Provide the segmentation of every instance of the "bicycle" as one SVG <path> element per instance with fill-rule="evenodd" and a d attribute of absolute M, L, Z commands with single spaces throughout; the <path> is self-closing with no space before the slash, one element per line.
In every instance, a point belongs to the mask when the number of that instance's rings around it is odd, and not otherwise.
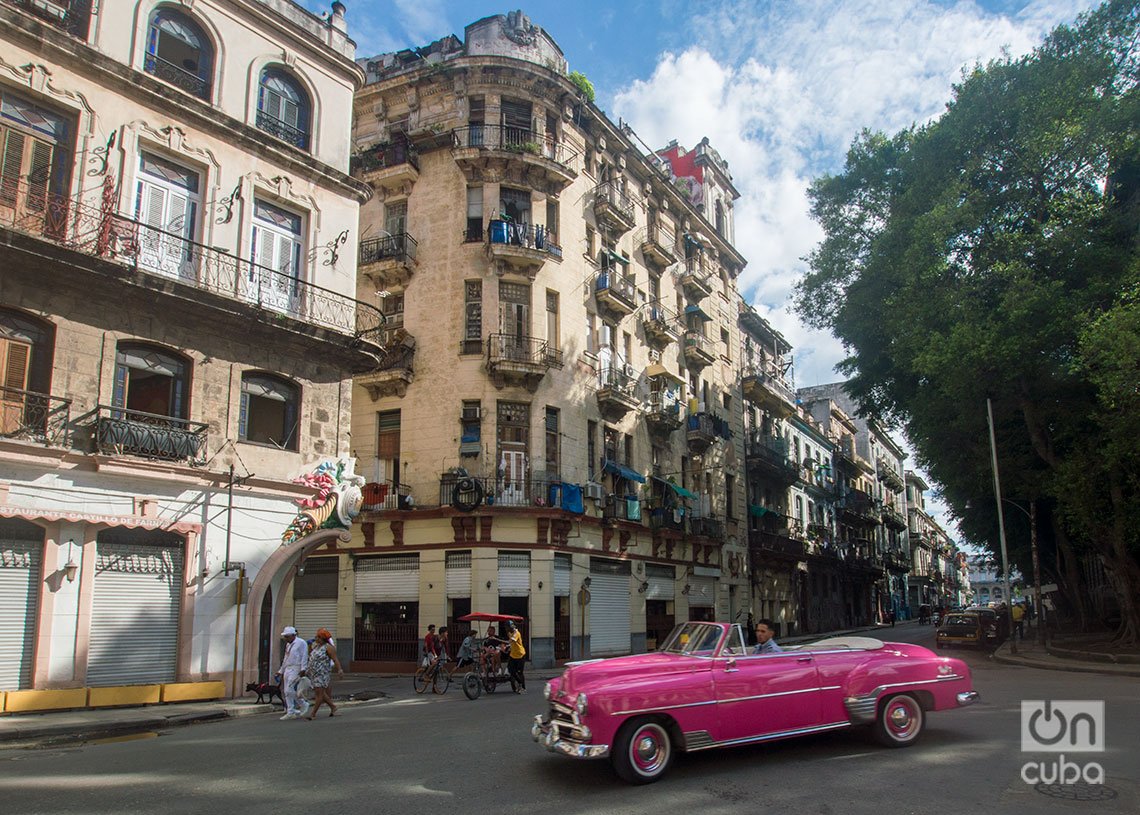
<path fill-rule="evenodd" d="M 446 693 L 450 685 L 455 668 L 454 664 L 448 669 L 446 663 L 451 661 L 444 658 L 436 658 L 426 666 L 420 666 L 416 671 L 413 677 L 413 688 L 418 695 L 426 692 L 428 685 L 432 687 L 433 693 L 441 695 Z"/>

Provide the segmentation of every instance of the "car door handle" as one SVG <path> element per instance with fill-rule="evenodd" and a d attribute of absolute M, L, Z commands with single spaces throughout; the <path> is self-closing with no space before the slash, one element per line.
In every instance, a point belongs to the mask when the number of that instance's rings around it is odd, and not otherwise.
<path fill-rule="evenodd" d="M 802 656 L 797 659 L 797 662 L 804 663 L 812 661 L 812 656 Z"/>

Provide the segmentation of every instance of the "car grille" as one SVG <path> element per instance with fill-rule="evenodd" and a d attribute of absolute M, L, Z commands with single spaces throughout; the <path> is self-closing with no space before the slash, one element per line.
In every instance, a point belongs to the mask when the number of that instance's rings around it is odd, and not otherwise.
<path fill-rule="evenodd" d="M 570 741 L 585 742 L 584 734 L 581 725 L 576 722 L 573 710 L 568 706 L 558 702 L 550 702 L 550 716 L 551 724 L 557 731 L 560 738 Z"/>

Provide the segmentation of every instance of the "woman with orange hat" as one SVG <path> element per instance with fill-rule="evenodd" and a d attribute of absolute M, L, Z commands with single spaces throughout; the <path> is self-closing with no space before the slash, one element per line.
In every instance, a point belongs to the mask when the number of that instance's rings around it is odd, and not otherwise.
<path fill-rule="evenodd" d="M 322 703 L 327 703 L 330 709 L 329 716 L 334 716 L 338 707 L 333 703 L 331 695 L 331 671 L 334 666 L 340 678 L 344 673 L 332 641 L 332 634 L 328 629 L 322 628 L 317 631 L 309 657 L 308 674 L 314 689 L 314 706 L 306 718 L 310 720 L 314 719 Z"/>

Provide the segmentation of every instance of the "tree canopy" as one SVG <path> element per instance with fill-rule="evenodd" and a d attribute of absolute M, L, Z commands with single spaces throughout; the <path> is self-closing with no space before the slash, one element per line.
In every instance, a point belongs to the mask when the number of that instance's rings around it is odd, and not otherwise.
<path fill-rule="evenodd" d="M 796 292 L 796 309 L 809 323 L 834 331 L 850 353 L 841 366 L 864 412 L 903 426 L 921 464 L 941 486 L 965 535 L 992 548 L 997 540 L 986 418 L 986 399 L 993 402 L 1004 495 L 1038 504 L 1046 521 L 1047 576 L 1064 584 L 1078 613 L 1086 614 L 1081 560 L 1091 554 L 1105 567 L 1123 612 L 1122 638 L 1140 638 L 1140 392 L 1140 267 L 1138 263 L 1140 194 L 1139 0 L 1111 0 L 1068 26 L 1058 27 L 1032 54 L 993 61 L 965 73 L 941 117 L 891 136 L 865 131 L 853 142 L 842 173 L 818 178 L 810 189 L 813 215 L 826 231 Z M 1027 548 L 1014 549 L 1027 574 Z"/>

